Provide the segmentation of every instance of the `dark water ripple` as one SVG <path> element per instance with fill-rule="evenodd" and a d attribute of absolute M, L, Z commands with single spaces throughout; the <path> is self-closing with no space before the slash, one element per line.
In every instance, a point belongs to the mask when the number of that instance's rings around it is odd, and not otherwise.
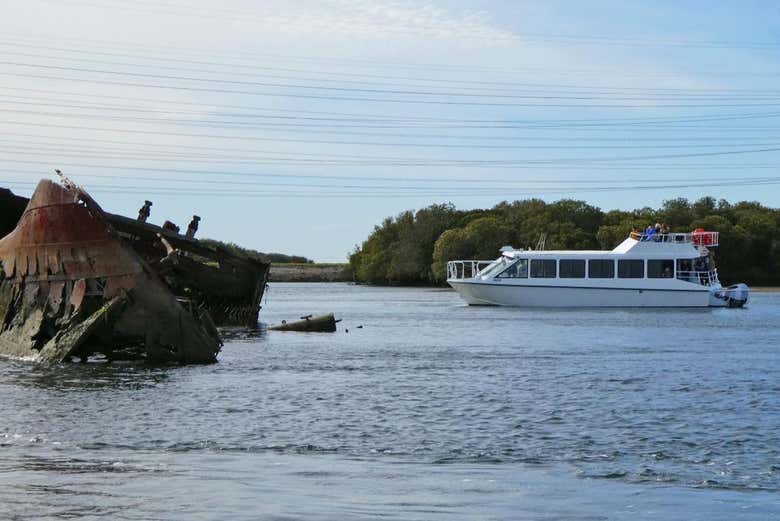
<path fill-rule="evenodd" d="M 169 472 L 154 462 L 161 458 L 178 463 L 189 454 L 337 456 L 368 461 L 399 461 L 430 465 L 570 465 L 577 476 L 615 482 L 710 489 L 780 491 L 780 327 L 780 293 L 757 294 L 746 310 L 526 310 L 464 307 L 452 292 L 423 289 L 388 289 L 333 285 L 277 285 L 270 291 L 263 318 L 270 323 L 311 312 L 334 311 L 345 320 L 334 336 L 233 331 L 217 366 L 168 368 L 127 365 L 44 367 L 9 361 L 0 362 L 0 474 L 18 473 L 48 476 L 24 491 L 37 496 L 78 496 L 81 487 L 57 482 L 63 476 L 81 473 L 125 480 Z M 101 512 L 87 512 L 74 499 L 73 516 L 111 516 L 110 491 Z M 9 501 L 18 491 L 0 492 L 0 501 Z"/>

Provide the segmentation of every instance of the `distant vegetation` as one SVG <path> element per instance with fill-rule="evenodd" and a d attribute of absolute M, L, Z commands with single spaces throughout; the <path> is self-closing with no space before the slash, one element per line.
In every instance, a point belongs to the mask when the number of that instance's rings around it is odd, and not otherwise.
<path fill-rule="evenodd" d="M 270 281 L 275 282 L 351 282 L 354 278 L 348 264 L 330 263 L 306 263 L 302 264 L 294 263 L 273 263 L 271 267 L 270 276 Z"/>
<path fill-rule="evenodd" d="M 265 262 L 278 263 L 310 264 L 314 261 L 302 256 L 289 255 L 278 253 L 264 253 L 254 250 L 245 248 L 233 243 L 227 243 L 211 239 L 199 239 L 202 244 L 213 247 L 219 247 L 236 254 L 240 254 L 245 255 L 251 258 Z"/>
<path fill-rule="evenodd" d="M 550 204 L 537 199 L 501 203 L 490 209 L 461 211 L 450 204 L 433 205 L 415 212 L 407 211 L 384 220 L 350 256 L 349 261 L 356 280 L 367 283 L 397 285 L 406 284 L 436 284 L 444 282 L 446 261 L 460 259 L 494 259 L 503 245 L 534 248 L 541 233 L 547 233 L 546 249 L 611 249 L 625 239 L 633 227 L 641 229 L 658 222 L 668 224 L 673 232 L 687 232 L 699 227 L 720 233 L 720 247 L 715 250 L 723 283 L 744 282 L 756 285 L 780 285 L 780 243 L 777 236 L 780 229 L 780 210 L 769 208 L 755 202 L 732 203 L 707 196 L 692 203 L 682 198 L 665 201 L 660 209 L 644 208 L 631 211 L 612 210 L 605 212 L 582 201 L 564 199 Z"/>

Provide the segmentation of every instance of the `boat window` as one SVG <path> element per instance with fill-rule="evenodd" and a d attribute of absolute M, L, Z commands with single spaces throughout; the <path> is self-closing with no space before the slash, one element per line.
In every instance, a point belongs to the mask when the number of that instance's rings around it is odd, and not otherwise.
<path fill-rule="evenodd" d="M 708 256 L 703 256 L 695 259 L 693 263 L 694 267 L 694 271 L 710 271 L 710 264 Z"/>
<path fill-rule="evenodd" d="M 507 266 L 511 260 L 505 257 L 501 257 L 478 274 L 482 277 L 488 278 L 492 277 L 506 269 Z"/>
<path fill-rule="evenodd" d="M 517 261 L 506 269 L 505 271 L 498 275 L 498 277 L 503 278 L 528 278 L 528 259 L 517 259 Z"/>
<path fill-rule="evenodd" d="M 677 259 L 677 272 L 689 272 L 693 271 L 693 259 Z"/>
<path fill-rule="evenodd" d="M 531 261 L 531 277 L 536 278 L 556 278 L 556 260 L 535 259 Z"/>
<path fill-rule="evenodd" d="M 559 278 L 585 278 L 585 260 L 581 259 L 561 259 L 559 262 Z"/>
<path fill-rule="evenodd" d="M 652 259 L 648 261 L 647 272 L 648 278 L 674 278 L 674 260 L 660 260 Z"/>
<path fill-rule="evenodd" d="M 593 259 L 588 261 L 588 274 L 589 278 L 614 278 L 615 272 L 614 261 L 612 260 Z"/>
<path fill-rule="evenodd" d="M 622 260 L 618 260 L 618 278 L 644 278 L 644 260 L 638 259 L 624 259 Z"/>

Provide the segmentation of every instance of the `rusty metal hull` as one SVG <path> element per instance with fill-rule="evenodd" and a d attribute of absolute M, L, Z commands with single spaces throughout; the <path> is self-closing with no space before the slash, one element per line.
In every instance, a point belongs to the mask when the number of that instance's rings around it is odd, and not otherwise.
<path fill-rule="evenodd" d="M 44 362 L 59 362 L 77 358 L 83 360 L 99 353 L 109 359 L 131 358 L 160 362 L 191 363 L 214 363 L 221 346 L 221 340 L 207 311 L 175 295 L 149 264 L 128 245 L 110 224 L 105 213 L 87 193 L 76 187 L 64 187 L 49 181 L 41 181 L 13 231 L 0 240 L 0 354 Z"/>
<path fill-rule="evenodd" d="M 117 215 L 108 215 L 109 221 L 132 249 L 153 266 L 177 294 L 186 293 L 203 305 L 208 311 L 217 326 L 233 326 L 256 327 L 262 298 L 267 284 L 270 268 L 269 263 L 235 255 L 218 247 L 209 247 L 197 241 L 154 225 Z M 168 253 L 157 235 L 163 237 L 175 251 Z"/>
<path fill-rule="evenodd" d="M 161 276 L 174 294 L 187 295 L 208 311 L 215 324 L 219 327 L 225 326 L 256 327 L 262 298 L 269 278 L 270 263 L 234 254 L 219 247 L 206 246 L 198 241 L 166 230 L 158 226 L 119 215 L 105 213 L 105 218 L 124 243 L 130 247 Z M 0 189 L 0 237 L 12 231 L 21 217 L 28 202 L 26 198 L 13 195 L 10 191 Z M 158 236 L 163 236 L 176 250 L 173 255 L 169 255 Z"/>

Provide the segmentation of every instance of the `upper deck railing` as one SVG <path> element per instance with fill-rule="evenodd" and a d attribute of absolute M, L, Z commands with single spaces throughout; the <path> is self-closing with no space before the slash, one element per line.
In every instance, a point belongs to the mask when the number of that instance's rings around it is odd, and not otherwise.
<path fill-rule="evenodd" d="M 447 262 L 447 280 L 455 280 L 473 278 L 477 276 L 481 270 L 485 269 L 489 265 L 496 261 L 494 260 L 456 260 Z"/>
<path fill-rule="evenodd" d="M 721 284 L 718 277 L 717 269 L 713 268 L 712 270 L 690 271 L 682 271 L 678 270 L 676 273 L 676 278 L 682 280 L 706 286 L 713 286 Z"/>
<path fill-rule="evenodd" d="M 688 233 L 659 233 L 649 234 L 633 232 L 630 234 L 631 238 L 635 239 L 641 242 L 649 242 L 670 243 L 683 244 L 690 243 L 696 246 L 704 246 L 711 247 L 718 246 L 719 236 L 719 232 L 703 231 L 695 231 Z"/>

